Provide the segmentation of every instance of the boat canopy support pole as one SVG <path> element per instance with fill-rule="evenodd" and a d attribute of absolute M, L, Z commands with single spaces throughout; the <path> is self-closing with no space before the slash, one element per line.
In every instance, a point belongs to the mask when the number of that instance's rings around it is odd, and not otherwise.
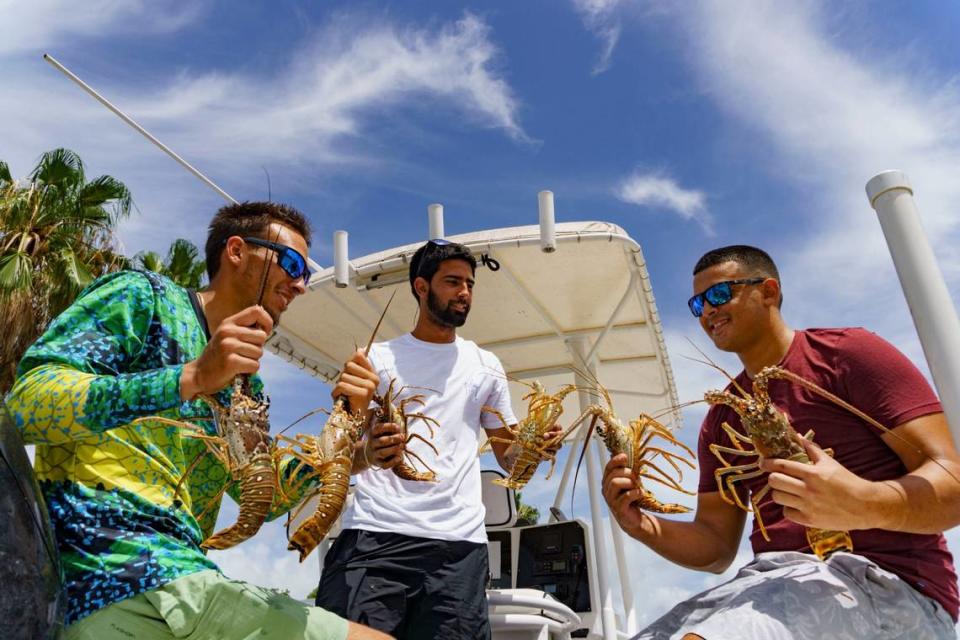
<path fill-rule="evenodd" d="M 865 187 L 871 205 L 875 210 L 885 237 L 935 385 L 939 394 L 955 445 L 960 446 L 960 320 L 931 247 L 921 225 L 919 214 L 914 202 L 912 184 L 902 171 L 884 171 L 870 179 Z"/>
<path fill-rule="evenodd" d="M 603 640 L 617 640 L 616 619 L 610 580 L 609 556 L 600 548 L 599 540 L 607 539 L 605 525 L 602 512 L 603 499 L 601 494 L 600 481 L 601 470 L 597 468 L 598 454 L 587 453 L 587 476 L 590 500 L 591 519 L 593 531 L 595 560 L 598 571 L 598 591 L 600 595 L 600 616 Z M 576 337 L 567 341 L 567 346 L 574 358 L 582 363 L 592 376 L 597 377 L 596 363 L 584 361 L 587 354 L 587 340 L 583 337 Z M 586 389 L 591 385 L 591 381 L 583 377 L 582 373 L 577 373 L 575 382 L 579 388 L 578 394 L 581 411 L 585 411 L 592 403 L 592 397 Z"/>
<path fill-rule="evenodd" d="M 626 631 L 631 637 L 639 632 L 637 620 L 636 604 L 632 590 L 632 585 L 629 579 L 630 573 L 625 552 L 624 541 L 624 532 L 611 516 L 610 524 L 615 555 L 626 617 Z M 599 454 L 601 467 L 605 468 L 610 459 L 609 453 L 604 446 L 598 446 L 597 449 Z"/>
<path fill-rule="evenodd" d="M 567 486 L 571 471 L 578 456 L 575 445 L 577 441 L 577 437 L 575 436 L 570 438 L 566 444 L 567 458 L 551 511 L 550 522 L 558 521 L 553 515 L 556 510 L 562 513 L 562 502 Z M 570 519 L 574 515 L 570 513 Z M 579 428 L 582 432 L 583 427 Z"/>

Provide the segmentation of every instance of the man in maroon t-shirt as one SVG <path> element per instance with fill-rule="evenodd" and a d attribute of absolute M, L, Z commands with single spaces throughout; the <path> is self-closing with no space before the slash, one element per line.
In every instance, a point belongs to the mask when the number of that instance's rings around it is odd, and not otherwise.
<path fill-rule="evenodd" d="M 730 581 L 683 602 L 642 632 L 638 638 L 763 638 L 954 638 L 958 607 L 957 577 L 941 532 L 960 523 L 960 461 L 936 396 L 915 366 L 890 344 L 864 329 L 789 329 L 780 312 L 782 297 L 777 267 L 765 252 L 749 246 L 731 246 L 706 253 L 695 266 L 690 309 L 717 348 L 737 354 L 745 366 L 735 382 L 750 394 L 753 376 L 767 366 L 777 365 L 835 394 L 891 429 L 885 433 L 820 395 L 786 379 L 770 381 L 770 401 L 787 414 L 797 432 L 815 431 L 814 443 L 801 441 L 813 464 L 770 459 L 762 461 L 763 474 L 735 483 L 744 502 L 769 484 L 772 489 L 760 500 L 759 511 L 771 540 L 764 540 L 755 520 L 750 540 L 756 557 Z M 736 447 L 721 424 L 746 433 L 735 411 L 719 404 L 708 411 L 699 436 L 700 477 L 697 510 L 692 523 L 654 517 L 635 506 L 639 497 L 624 455 L 614 457 L 604 471 L 604 497 L 622 529 L 666 558 L 691 569 L 722 573 L 734 560 L 742 534 L 746 513 L 723 499 L 713 474 L 721 465 L 708 446 Z M 821 561 L 810 550 L 805 527 L 850 532 L 853 552 L 836 551 Z M 723 455 L 732 466 L 756 463 L 756 456 Z"/>

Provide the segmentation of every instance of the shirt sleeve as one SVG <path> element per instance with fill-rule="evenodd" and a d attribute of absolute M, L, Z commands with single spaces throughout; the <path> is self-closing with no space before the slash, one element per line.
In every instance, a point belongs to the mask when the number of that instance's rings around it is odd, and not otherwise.
<path fill-rule="evenodd" d="M 129 422 L 136 418 L 178 406 L 181 365 L 131 373 L 132 365 L 143 348 L 155 308 L 154 291 L 146 277 L 135 272 L 123 272 L 105 276 L 86 289 L 72 305 L 55 319 L 46 332 L 27 351 L 18 368 L 18 378 L 7 398 L 7 405 L 27 443 L 57 444 L 84 438 Z"/>
<path fill-rule="evenodd" d="M 514 425 L 519 422 L 513 412 L 507 377 L 500 361 L 494 355 L 492 366 L 494 370 L 493 383 L 483 404 L 498 410 L 507 425 Z M 486 429 L 497 429 L 502 427 L 499 419 L 488 412 L 481 412 L 481 424 Z"/>
<path fill-rule="evenodd" d="M 878 335 L 863 329 L 850 329 L 838 343 L 836 369 L 845 391 L 845 396 L 856 407 L 888 428 L 893 428 L 916 418 L 942 411 L 941 404 L 927 380 L 915 365 L 895 347 Z"/>

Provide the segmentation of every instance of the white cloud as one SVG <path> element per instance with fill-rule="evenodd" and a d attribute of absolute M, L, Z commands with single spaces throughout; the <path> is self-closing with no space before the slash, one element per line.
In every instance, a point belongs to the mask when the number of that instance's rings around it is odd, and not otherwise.
<path fill-rule="evenodd" d="M 346 137 L 358 137 L 373 116 L 385 116 L 400 105 L 421 103 L 425 107 L 455 107 L 479 126 L 500 129 L 516 140 L 528 140 L 517 119 L 519 105 L 511 89 L 495 67 L 499 51 L 490 38 L 490 28 L 479 18 L 468 13 L 462 19 L 433 30 L 377 24 L 341 17 L 299 49 L 269 79 L 226 71 L 198 74 L 184 73 L 155 95 L 138 94 L 125 100 L 130 110 L 159 131 L 168 131 L 170 139 L 193 155 L 218 159 L 226 156 L 264 161 L 290 163 L 297 160 L 343 161 L 355 155 L 338 144 Z"/>
<path fill-rule="evenodd" d="M 702 191 L 681 188 L 672 178 L 659 173 L 646 173 L 636 172 L 620 183 L 616 189 L 616 196 L 622 201 L 644 207 L 665 209 L 673 212 L 685 219 L 698 222 L 708 235 L 713 235 L 712 220 L 705 203 L 706 197 Z"/>
<path fill-rule="evenodd" d="M 875 296 L 875 290 L 899 291 L 883 238 L 863 191 L 866 180 L 881 170 L 900 167 L 912 177 L 925 228 L 947 274 L 955 278 L 960 272 L 960 256 L 955 248 L 960 220 L 955 213 L 960 191 L 954 168 L 960 165 L 960 99 L 955 76 L 938 74 L 914 52 L 888 49 L 890 43 L 855 48 L 833 35 L 836 30 L 830 4 L 754 2 L 731 3 L 710 1 L 697 4 L 697 10 L 675 13 L 689 36 L 691 60 L 710 96 L 726 111 L 771 144 L 776 154 L 764 160 L 779 174 L 792 176 L 794 187 L 804 188 L 805 220 L 788 235 L 770 242 L 786 273 L 787 301 L 817 299 L 817 304 L 788 306 L 795 319 L 832 325 L 846 318 L 855 323 L 868 323 L 899 345 L 913 341 L 901 296 Z M 819 316 L 830 309 L 831 317 Z"/>
<path fill-rule="evenodd" d="M 602 48 L 600 56 L 592 71 L 594 75 L 602 73 L 610 67 L 612 55 L 620 36 L 621 26 L 619 19 L 615 17 L 616 10 L 623 0 L 573 0 L 574 7 L 581 16 L 588 29 L 602 41 Z"/>
<path fill-rule="evenodd" d="M 149 2 L 145 0 L 92 0 L 81 3 L 69 3 L 58 0 L 32 0 L 28 3 L 11 0 L 0 0 L 0 14 L 5 17 L 0 23 L 0 56 L 25 52 L 39 52 L 49 47 L 59 44 L 64 37 L 86 37 L 91 38 L 103 35 L 120 26 L 126 31 L 155 33 L 175 30 L 190 22 L 199 12 L 204 3 L 192 3 L 188 5 L 162 0 L 158 2 Z"/>
<path fill-rule="evenodd" d="M 403 118 L 397 123 L 410 130 L 434 126 L 423 114 L 460 113 L 458 126 L 496 129 L 517 141 L 529 141 L 519 121 L 519 102 L 500 68 L 501 55 L 484 20 L 469 13 L 459 20 L 430 27 L 406 26 L 341 13 L 304 41 L 291 45 L 289 57 L 264 76 L 229 68 L 200 72 L 186 68 L 160 78 L 103 77 L 103 71 L 90 71 L 75 43 L 76 37 L 103 38 L 118 22 L 175 24 L 174 14 L 131 1 L 99 4 L 101 16 L 71 23 L 72 10 L 58 3 L 37 5 L 44 29 L 36 37 L 60 44 L 54 55 L 118 106 L 241 201 L 264 192 L 262 165 L 267 165 L 289 185 L 311 185 L 360 165 L 368 173 L 387 169 L 390 159 L 383 152 L 383 141 L 369 135 L 388 118 Z M 121 226 L 120 234 L 130 253 L 146 248 L 162 251 L 177 236 L 202 244 L 203 222 L 223 201 L 42 61 L 38 53 L 20 46 L 0 51 L 5 72 L 4 91 L 0 93 L 0 119 L 3 158 L 17 176 L 26 174 L 42 151 L 63 145 L 77 151 L 88 164 L 90 175 L 108 173 L 124 181 L 131 189 L 142 213 Z"/>

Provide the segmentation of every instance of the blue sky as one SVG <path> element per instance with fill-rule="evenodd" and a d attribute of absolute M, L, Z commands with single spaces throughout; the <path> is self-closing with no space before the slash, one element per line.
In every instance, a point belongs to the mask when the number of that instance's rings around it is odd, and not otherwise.
<path fill-rule="evenodd" d="M 165 250 L 177 236 L 202 244 L 205 224 L 222 200 L 40 60 L 45 51 L 55 56 L 242 201 L 267 197 L 266 168 L 274 197 L 307 212 L 316 230 L 312 257 L 324 266 L 331 263 L 330 236 L 336 228 L 350 231 L 351 252 L 359 255 L 424 238 L 427 203 L 445 204 L 447 234 L 536 222 L 536 191 L 553 189 L 559 221 L 598 219 L 621 224 L 644 248 L 683 400 L 721 384 L 714 372 L 685 360 L 687 336 L 706 342 L 686 310 L 692 264 L 706 249 L 744 242 L 766 248 L 780 264 L 786 293 L 785 316 L 793 326 L 863 325 L 879 331 L 924 367 L 921 351 L 875 217 L 864 196 L 864 182 L 882 169 L 901 168 L 913 178 L 918 206 L 954 299 L 960 286 L 958 227 L 960 144 L 960 8 L 954 3 L 868 1 L 852 3 L 592 0 L 460 3 L 300 2 L 247 3 L 120 0 L 1 2 L 0 156 L 17 176 L 25 176 L 43 151 L 64 145 L 82 154 L 91 175 L 109 173 L 130 185 L 140 212 L 120 228 L 125 251 Z M 313 558 L 302 568 L 283 550 L 282 531 L 274 526 L 240 549 L 216 555 L 228 573 L 299 593 L 317 580 Z M 717 578 L 686 572 L 633 548 L 637 569 L 656 572 L 657 584 L 643 580 L 641 614 L 648 619 Z M 322 403 L 327 388 L 271 358 L 264 365 L 278 424 Z M 684 439 L 692 442 L 701 413 L 687 413 Z M 534 482 L 526 495 L 542 503 L 547 489 Z"/>

